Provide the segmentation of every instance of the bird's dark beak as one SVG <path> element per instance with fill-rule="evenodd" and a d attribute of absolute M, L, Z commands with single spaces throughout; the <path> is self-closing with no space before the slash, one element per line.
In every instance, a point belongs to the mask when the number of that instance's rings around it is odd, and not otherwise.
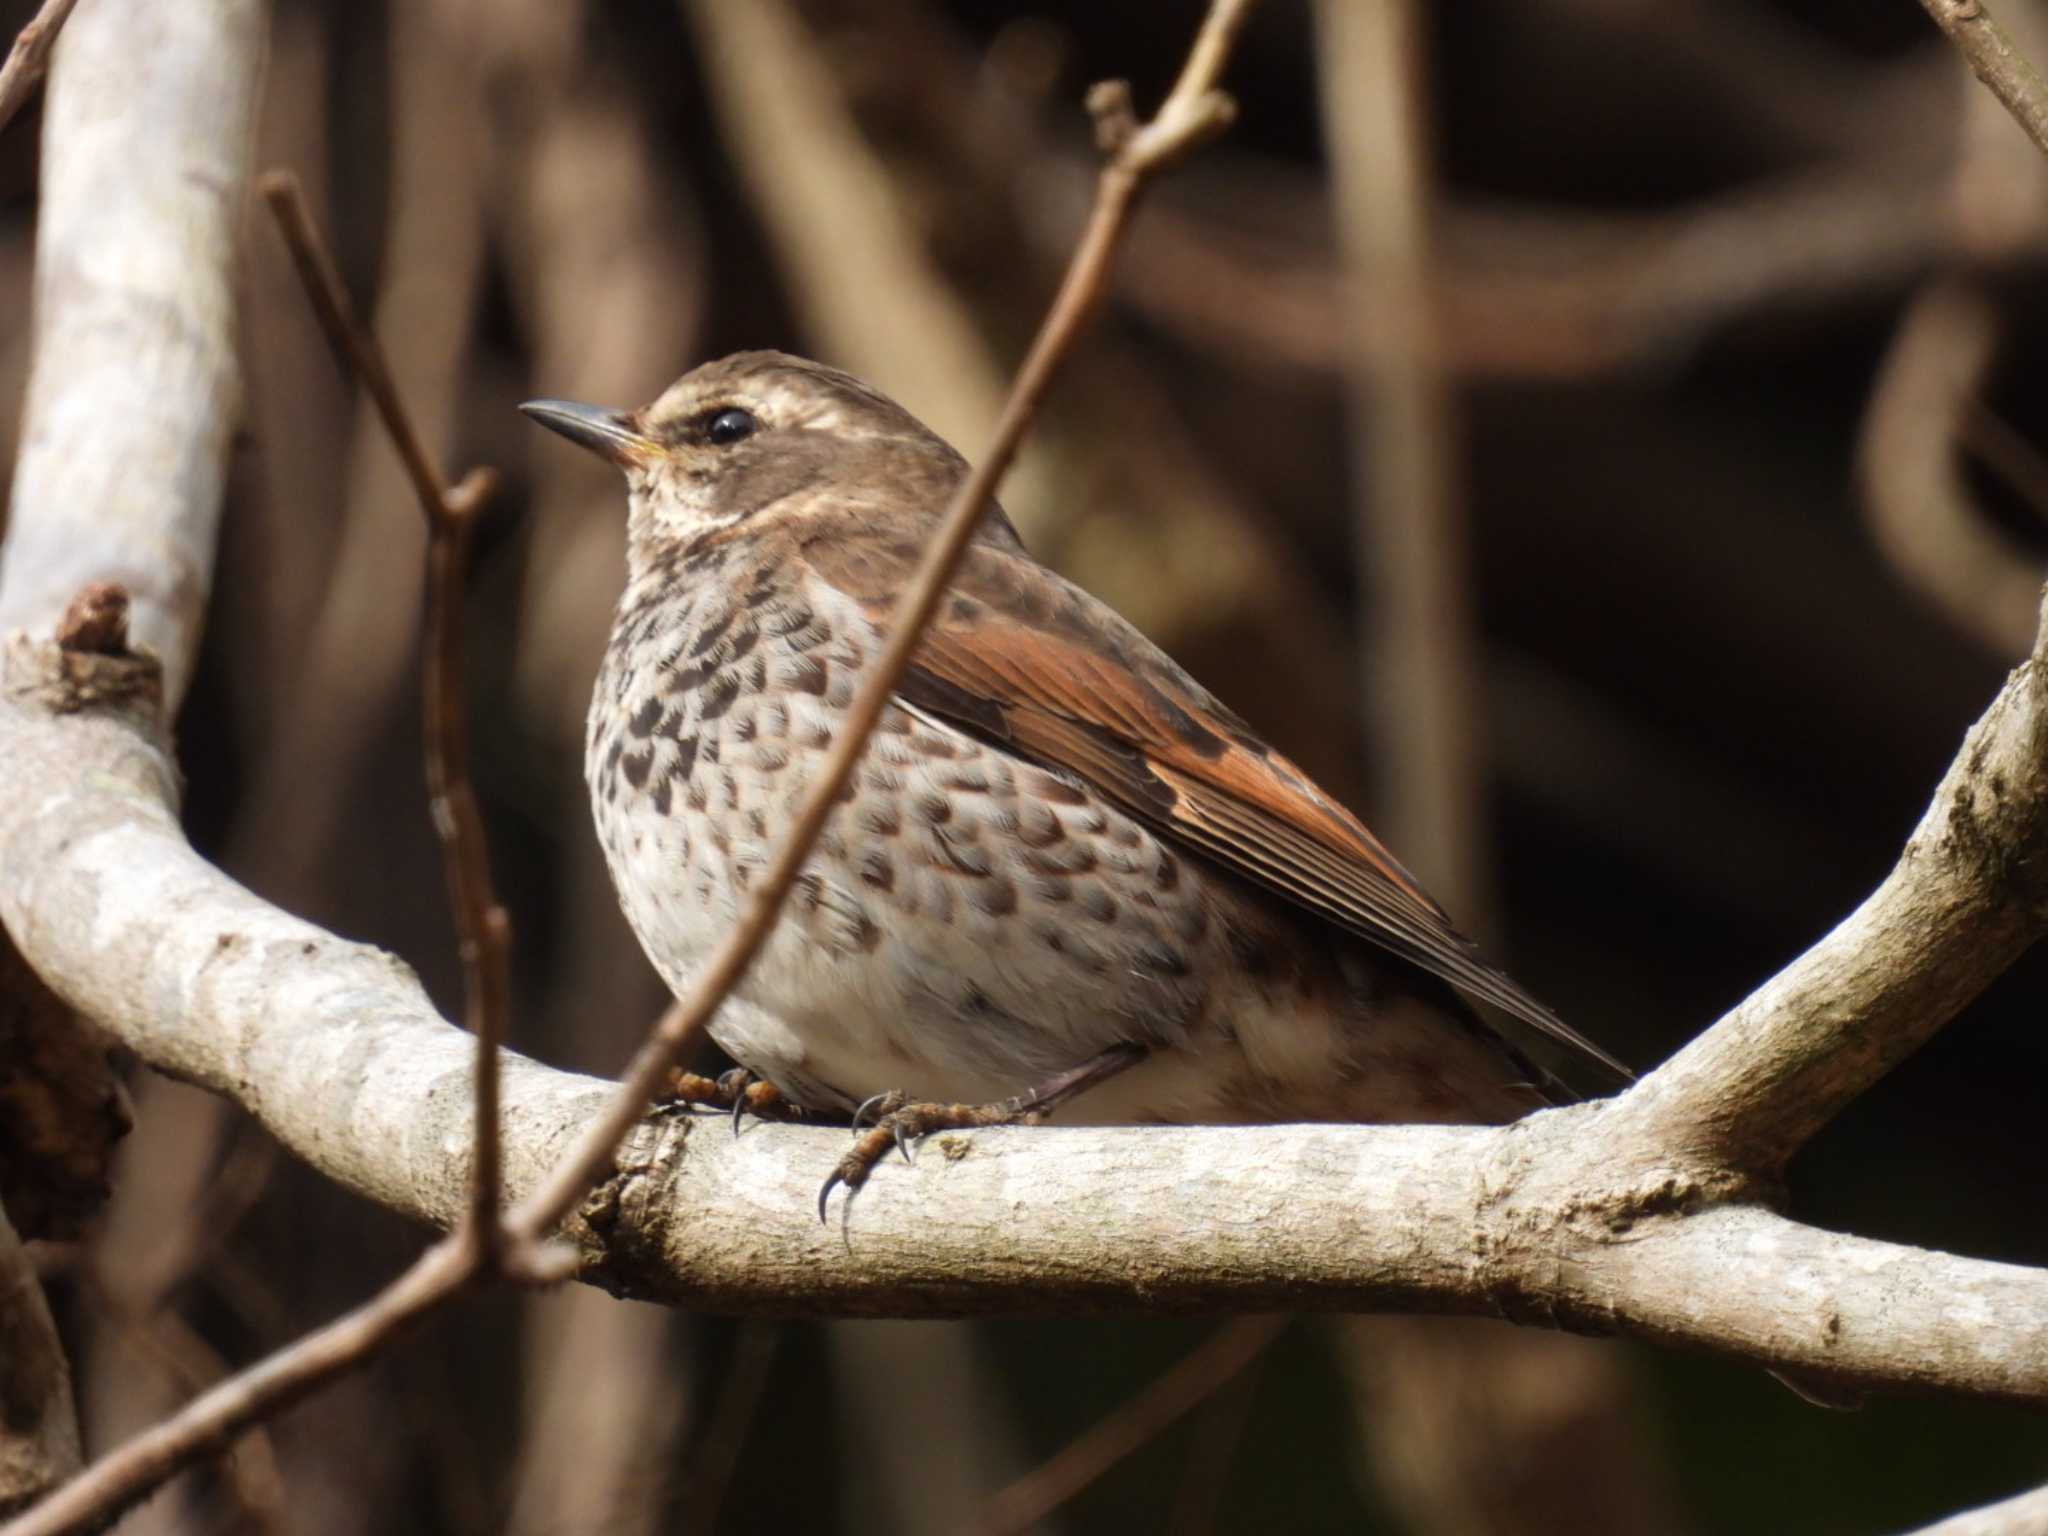
<path fill-rule="evenodd" d="M 566 400 L 543 399 L 522 403 L 519 409 L 542 425 L 623 468 L 642 463 L 660 454 L 659 445 L 633 429 L 624 413 Z"/>

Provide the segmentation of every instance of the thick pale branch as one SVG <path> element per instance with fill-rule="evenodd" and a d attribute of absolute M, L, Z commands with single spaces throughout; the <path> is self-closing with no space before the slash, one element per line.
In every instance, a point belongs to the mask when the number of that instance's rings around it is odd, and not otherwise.
<path fill-rule="evenodd" d="M 6 545 L 0 551 L 0 629 L 50 626 L 76 592 L 93 580 L 119 581 L 131 592 L 136 640 L 167 659 L 167 695 L 175 703 L 190 672 L 209 582 L 227 444 L 239 410 L 232 257 L 241 207 L 266 7 L 254 0 L 167 7 L 100 0 L 72 17 L 62 36 L 45 112 L 35 275 L 35 364 L 29 385 Z M 71 515 L 24 517 L 30 507 L 70 509 Z M 80 536 L 80 509 L 90 509 L 95 536 Z"/>
<path fill-rule="evenodd" d="M 736 1140 L 721 1121 L 656 1116 L 635 1129 L 606 1180 L 566 1223 L 593 1279 L 624 1292 L 725 1312 L 928 1316 L 1024 1312 L 1446 1309 L 1630 1333 L 1866 1382 L 2048 1400 L 2048 1274 L 1813 1231 L 1758 1209 L 1712 1205 L 1740 1189 L 1656 1160 L 1626 1100 L 1545 1114 L 1507 1129 L 1321 1127 L 999 1131 L 933 1138 L 913 1170 L 891 1164 L 853 1208 L 847 1233 L 815 1224 L 810 1199 L 844 1132 L 757 1124 Z M 0 740 L 15 790 L 0 803 L 0 867 L 35 873 L 0 892 L 0 913 L 58 992 L 155 1063 L 235 1097 L 295 1152 L 380 1204 L 446 1227 L 468 1210 L 469 1038 L 440 1020 L 403 966 L 264 905 L 191 853 L 168 810 L 168 769 L 158 747 L 114 716 L 50 715 L 17 695 L 47 649 L 16 642 L 0 709 Z M 507 1197 L 527 1201 L 613 1089 L 508 1055 L 504 1079 Z"/>

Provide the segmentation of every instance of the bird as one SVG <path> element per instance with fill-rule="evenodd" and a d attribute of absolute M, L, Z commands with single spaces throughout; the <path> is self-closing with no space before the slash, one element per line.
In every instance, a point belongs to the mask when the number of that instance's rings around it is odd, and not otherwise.
<path fill-rule="evenodd" d="M 1035 560 L 993 501 L 759 955 L 708 1027 L 741 1076 L 798 1111 L 852 1116 L 858 1139 L 820 1191 L 857 1190 L 889 1150 L 937 1129 L 1047 1119 L 1076 1124 L 1336 1122 L 1504 1123 L 1573 1093 L 1509 1035 L 1528 1030 L 1615 1083 L 1629 1071 L 1489 962 L 1368 828 L 1108 605 Z M 896 402 L 844 371 L 781 352 L 749 350 L 698 366 L 636 411 L 536 399 L 523 412 L 621 469 L 628 487 L 627 575 L 593 690 L 584 755 L 596 831 L 625 915 L 655 969 L 680 995 L 732 926 L 841 730 L 858 685 L 891 633 L 894 606 L 969 469 L 962 456 Z"/>

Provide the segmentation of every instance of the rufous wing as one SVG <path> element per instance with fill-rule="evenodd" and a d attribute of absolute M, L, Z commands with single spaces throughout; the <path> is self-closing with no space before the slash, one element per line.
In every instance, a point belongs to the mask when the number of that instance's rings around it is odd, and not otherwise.
<path fill-rule="evenodd" d="M 1483 959 L 1415 879 L 1368 830 L 1117 614 L 1021 553 L 989 543 L 972 546 L 898 690 L 906 703 L 1081 779 L 1171 840 L 1440 977 L 1471 997 L 1498 1007 L 1626 1080 L 1630 1072 Z M 822 578 L 861 603 L 871 620 L 885 630 L 914 551 L 873 545 L 856 535 L 806 541 L 803 555 Z"/>

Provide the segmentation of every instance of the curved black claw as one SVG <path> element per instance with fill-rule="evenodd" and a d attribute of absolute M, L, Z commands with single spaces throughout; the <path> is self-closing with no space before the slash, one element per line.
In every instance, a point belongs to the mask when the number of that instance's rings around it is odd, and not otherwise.
<path fill-rule="evenodd" d="M 740 1134 L 742 1121 L 748 1106 L 748 1088 L 759 1079 L 751 1069 L 736 1066 L 721 1074 L 716 1080 L 719 1093 L 731 1102 L 730 1116 L 732 1132 L 735 1138 Z"/>
<path fill-rule="evenodd" d="M 876 1124 L 903 1107 L 907 1101 L 908 1095 L 901 1089 L 891 1089 L 872 1095 L 855 1108 L 851 1118 L 851 1127 L 856 1133 L 871 1119 Z"/>

